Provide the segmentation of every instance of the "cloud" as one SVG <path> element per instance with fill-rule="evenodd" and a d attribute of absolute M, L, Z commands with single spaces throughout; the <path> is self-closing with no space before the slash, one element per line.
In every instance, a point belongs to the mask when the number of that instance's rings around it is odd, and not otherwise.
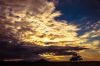
<path fill-rule="evenodd" d="M 11 48 L 7 48 L 10 46 L 8 44 L 6 49 L 11 49 L 8 51 L 9 50 L 4 50 L 8 52 L 8 56 L 10 52 L 11 54 L 10 55 L 16 55 L 21 53 L 23 53 L 19 56 L 24 57 L 23 55 L 25 55 L 25 57 L 34 57 L 34 59 L 36 55 L 40 58 L 39 54 L 47 52 L 52 52 L 60 55 L 61 54 L 71 54 L 67 52 L 66 53 L 65 51 L 74 50 L 72 51 L 80 50 L 84 50 L 88 48 L 92 49 L 93 50 L 98 50 L 95 48 L 97 48 L 99 44 L 98 40 L 94 40 L 91 42 L 89 42 L 89 39 L 100 36 L 99 35 L 100 30 L 94 30 L 87 32 L 80 36 L 79 37 L 77 31 L 82 30 L 76 26 L 78 25 L 67 23 L 69 22 L 62 20 L 64 21 L 60 21 L 53 19 L 56 17 L 61 15 L 61 13 L 60 12 L 55 10 L 55 6 L 53 2 L 49 2 L 46 0 L 10 0 L 0 0 L 0 37 L 1 41 L 6 41 L 10 43 L 11 44 L 18 44 L 19 46 L 13 46 L 16 48 L 9 47 Z M 27 46 L 27 48 L 26 49 L 24 45 L 24 49 L 21 45 L 22 45 L 22 43 Z M 29 47 L 26 45 L 31 45 L 32 48 Z M 22 50 L 20 53 L 16 50 Z M 64 51 L 65 52 L 60 53 L 62 51 Z M 22 47 L 20 49 L 20 46 Z M 6 38 L 8 39 L 5 39 Z M 85 47 L 87 48 L 84 48 Z M 27 54 L 29 55 L 26 55 Z"/>
<path fill-rule="evenodd" d="M 39 55 L 37 55 L 39 54 L 35 52 L 37 51 L 32 51 L 31 47 L 25 47 L 20 45 L 10 44 L 7 42 L 0 42 L 0 60 L 4 60 L 2 61 L 9 60 L 14 60 L 19 59 L 24 61 L 31 60 L 33 61 L 41 59 Z M 35 48 L 34 48 L 32 49 L 37 49 Z"/>
<path fill-rule="evenodd" d="M 42 58 L 41 55 L 46 53 L 50 53 L 48 52 L 53 53 L 56 55 L 71 55 L 77 53 L 75 52 L 66 52 L 69 50 L 75 50 L 73 51 L 77 50 L 75 51 L 79 50 L 83 50 L 87 48 L 77 47 L 65 47 L 51 46 L 46 47 L 40 46 L 27 45 L 25 46 L 26 45 L 12 44 L 7 43 L 9 42 L 1 41 L 0 44 L 0 59 L 5 61 L 8 60 L 8 61 L 12 60 L 16 60 L 17 62 L 17 59 L 25 61 L 33 61 L 40 60 Z"/>
<path fill-rule="evenodd" d="M 32 2 L 35 3 L 32 1 L 35 1 L 36 0 L 29 0 L 28 2 L 30 3 L 27 5 L 24 4 L 25 3 L 20 4 L 19 2 L 21 1 L 17 0 L 17 1 L 19 3 L 15 4 L 16 3 L 15 1 L 13 2 L 12 0 L 12 4 L 10 1 L 11 4 L 9 6 L 9 0 L 4 0 L 6 1 L 0 0 L 3 1 L 5 4 L 6 2 L 8 6 L 5 7 L 5 9 L 2 5 L 1 8 L 5 10 L 1 11 L 1 15 L 1 16 L 6 18 L 2 19 L 1 17 L 1 21 L 0 24 L 1 22 L 0 28 L 1 28 L 0 32 L 3 36 L 4 35 L 8 37 L 11 36 L 16 39 L 20 42 L 28 42 L 33 43 L 31 42 L 38 44 L 43 45 L 41 44 L 45 45 L 45 42 L 52 41 L 50 42 L 67 41 L 65 40 L 69 41 L 73 41 L 75 40 L 77 35 L 76 31 L 79 30 L 76 25 L 75 25 L 64 23 L 66 21 L 56 21 L 54 18 L 57 16 L 61 15 L 61 13 L 57 11 L 55 11 L 55 8 L 54 3 L 50 2 L 48 2 L 45 0 L 44 0 L 43 4 L 44 4 L 43 6 L 39 7 L 40 3 L 42 3 L 42 1 L 36 1 L 36 6 L 38 6 L 37 9 L 38 11 L 39 9 L 39 12 L 35 10 L 35 4 L 31 4 Z M 30 12 L 34 13 L 36 14 L 34 15 L 30 14 L 29 12 Z M 18 6 L 20 7 L 14 7 L 14 5 Z M 23 7 L 22 9 L 20 8 L 23 4 Z M 24 2 L 27 3 L 27 1 L 27 0 Z M 3 13 L 6 15 L 2 15 Z M 34 12 L 38 12 L 39 13 L 36 13 Z M 32 10 L 30 10 L 31 8 L 32 8 Z M 33 8 L 31 7 L 34 7 L 34 8 Z M 2 28 L 3 27 L 5 28 Z M 6 33 L 7 32 L 9 33 Z M 57 38 L 58 37 L 60 38 Z"/>

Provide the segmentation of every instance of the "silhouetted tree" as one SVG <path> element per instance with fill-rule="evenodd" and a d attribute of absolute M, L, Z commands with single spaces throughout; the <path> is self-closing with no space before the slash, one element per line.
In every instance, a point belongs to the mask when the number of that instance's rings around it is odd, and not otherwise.
<path fill-rule="evenodd" d="M 77 54 L 73 54 L 71 58 L 70 59 L 71 62 L 75 62 L 82 61 L 83 60 L 81 56 Z"/>

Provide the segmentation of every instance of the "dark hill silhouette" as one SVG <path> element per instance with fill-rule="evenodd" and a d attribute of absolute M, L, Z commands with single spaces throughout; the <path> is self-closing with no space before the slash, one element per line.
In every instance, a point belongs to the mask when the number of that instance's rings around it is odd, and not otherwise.
<path fill-rule="evenodd" d="M 40 60 L 34 62 L 50 62 L 44 59 L 40 59 Z"/>

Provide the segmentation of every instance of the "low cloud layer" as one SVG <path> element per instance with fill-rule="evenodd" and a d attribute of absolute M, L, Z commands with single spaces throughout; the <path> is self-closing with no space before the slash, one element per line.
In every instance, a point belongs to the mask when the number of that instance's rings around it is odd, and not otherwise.
<path fill-rule="evenodd" d="M 42 59 L 41 55 L 45 53 L 53 53 L 55 55 L 72 55 L 76 53 L 75 51 L 77 51 L 86 49 L 88 48 L 76 47 L 64 47 L 54 46 L 50 46 L 46 47 L 40 46 L 26 45 L 27 46 L 23 45 L 21 45 L 15 44 L 17 45 L 13 44 L 8 44 L 10 43 L 3 41 L 5 42 L 1 41 L 3 42 L 0 42 L 0 59 L 5 61 L 8 60 L 14 60 L 19 59 L 25 61 L 34 61 Z M 69 51 L 71 50 L 74 50 L 74 52 Z"/>

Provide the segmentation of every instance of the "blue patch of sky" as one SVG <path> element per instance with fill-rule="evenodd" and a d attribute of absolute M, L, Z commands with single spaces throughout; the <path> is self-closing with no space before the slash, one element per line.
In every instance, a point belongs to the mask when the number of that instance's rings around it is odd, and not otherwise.
<path fill-rule="evenodd" d="M 59 0 L 59 2 L 56 9 L 60 11 L 62 14 L 63 15 L 57 18 L 58 19 L 62 19 L 66 20 L 70 22 L 75 22 L 77 24 L 83 23 L 80 21 L 83 21 L 81 19 L 85 17 L 89 18 L 87 19 L 86 20 L 90 20 L 90 21 L 94 22 L 98 20 L 100 20 L 100 1 L 96 0 Z M 85 20 L 85 19 L 84 18 L 83 22 Z"/>
<path fill-rule="evenodd" d="M 85 28 L 88 21 L 92 22 L 90 23 L 91 25 L 100 20 L 100 0 L 59 0 L 57 7 L 56 5 L 56 10 L 58 10 L 63 14 L 59 17 L 58 17 L 54 19 L 63 20 L 67 20 L 68 22 L 80 25 L 79 28 L 82 28 L 82 30 L 77 32 L 80 34 L 83 34 L 85 32 L 90 31 L 88 30 L 83 29 Z"/>

